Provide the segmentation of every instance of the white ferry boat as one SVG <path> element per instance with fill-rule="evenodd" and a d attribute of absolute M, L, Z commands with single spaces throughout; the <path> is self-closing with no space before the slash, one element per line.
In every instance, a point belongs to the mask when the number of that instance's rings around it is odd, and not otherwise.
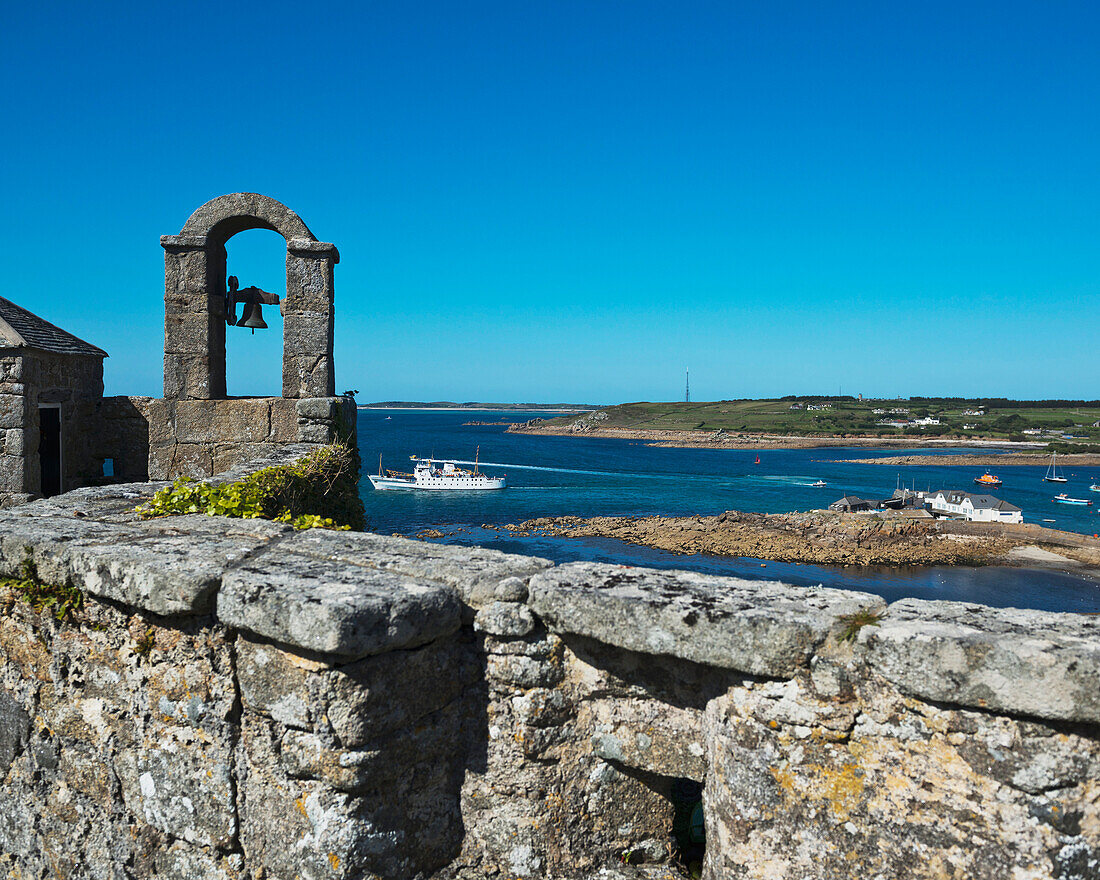
<path fill-rule="evenodd" d="M 374 489 L 383 490 L 404 489 L 427 490 L 493 490 L 506 488 L 506 476 L 492 477 L 479 472 L 476 460 L 473 472 L 459 467 L 452 461 L 411 457 L 416 462 L 412 474 L 390 470 L 383 471 L 380 455 L 378 475 L 368 475 Z"/>

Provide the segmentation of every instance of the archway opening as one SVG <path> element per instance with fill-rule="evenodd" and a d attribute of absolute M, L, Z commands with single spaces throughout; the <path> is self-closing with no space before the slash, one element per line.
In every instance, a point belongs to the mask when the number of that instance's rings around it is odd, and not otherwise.
<path fill-rule="evenodd" d="M 259 311 L 268 328 L 252 330 L 241 326 L 226 326 L 226 392 L 229 397 L 280 397 L 282 393 L 283 322 L 278 305 L 263 305 Z M 249 229 L 236 234 L 226 242 L 226 277 L 237 276 L 241 289 L 253 286 L 285 298 L 286 288 L 286 241 L 277 232 L 261 229 Z M 239 321 L 242 317 L 246 307 L 238 305 L 235 312 Z"/>

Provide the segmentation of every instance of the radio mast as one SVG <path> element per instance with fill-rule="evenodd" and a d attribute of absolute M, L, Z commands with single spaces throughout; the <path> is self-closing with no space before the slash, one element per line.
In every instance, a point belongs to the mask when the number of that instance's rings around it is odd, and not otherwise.
<path fill-rule="evenodd" d="M 689 368 L 685 368 L 685 402 L 690 402 L 690 383 Z"/>

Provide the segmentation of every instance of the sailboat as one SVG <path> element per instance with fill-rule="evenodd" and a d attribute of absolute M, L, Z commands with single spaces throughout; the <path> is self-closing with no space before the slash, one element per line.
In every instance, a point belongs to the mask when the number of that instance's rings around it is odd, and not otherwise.
<path fill-rule="evenodd" d="M 1042 480 L 1054 483 L 1067 483 L 1068 479 L 1058 473 L 1056 463 L 1056 452 L 1052 452 L 1051 460 L 1046 474 Z"/>
<path fill-rule="evenodd" d="M 757 454 L 755 458 L 754 464 L 760 464 L 761 462 L 759 455 Z"/>

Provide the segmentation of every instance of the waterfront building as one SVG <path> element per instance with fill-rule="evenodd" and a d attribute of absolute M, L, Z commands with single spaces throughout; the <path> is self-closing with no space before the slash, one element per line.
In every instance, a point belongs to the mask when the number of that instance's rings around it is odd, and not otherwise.
<path fill-rule="evenodd" d="M 971 493 L 959 490 L 950 490 L 943 489 L 925 495 L 925 502 L 933 512 L 960 517 L 968 521 L 985 522 L 1019 523 L 1023 521 L 1022 511 L 1019 507 L 989 495 Z"/>

